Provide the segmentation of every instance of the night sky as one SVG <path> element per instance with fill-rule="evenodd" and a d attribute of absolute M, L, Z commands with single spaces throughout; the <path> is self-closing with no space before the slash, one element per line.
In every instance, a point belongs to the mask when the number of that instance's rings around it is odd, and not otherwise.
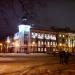
<path fill-rule="evenodd" d="M 36 26 L 38 25 L 41 26 L 53 26 L 60 27 L 64 28 L 65 26 L 69 27 L 73 30 L 75 30 L 75 1 L 69 0 L 70 1 L 66 0 L 60 0 L 62 1 L 58 0 L 59 1 L 51 0 L 53 1 L 49 0 L 0 0 L 0 38 L 4 37 L 4 36 L 12 34 L 17 32 L 18 30 L 18 25 L 21 24 L 22 20 L 22 17 L 25 16 L 29 19 L 27 20 L 31 20 L 28 22 L 30 22 Z"/>

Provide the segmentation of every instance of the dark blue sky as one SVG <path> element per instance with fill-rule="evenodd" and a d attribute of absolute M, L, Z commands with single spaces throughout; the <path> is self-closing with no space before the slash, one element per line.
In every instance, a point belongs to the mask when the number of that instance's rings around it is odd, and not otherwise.
<path fill-rule="evenodd" d="M 63 0 L 59 1 L 52 0 L 54 1 L 46 0 L 0 0 L 0 36 L 6 35 L 14 33 L 18 31 L 18 26 L 21 22 L 21 17 L 24 15 L 28 16 L 29 18 L 35 26 L 37 25 L 46 26 L 50 26 L 63 27 L 67 26 L 74 30 L 75 30 L 75 1 L 69 0 L 70 1 L 66 0 L 67 1 Z"/>
<path fill-rule="evenodd" d="M 43 25 L 51 25 L 59 27 L 69 26 L 71 29 L 75 29 L 75 2 L 62 2 L 54 3 L 56 2 L 52 2 L 48 3 L 48 4 L 47 8 L 41 8 L 37 10 L 39 15 L 38 19 L 40 20 L 40 24 Z"/>

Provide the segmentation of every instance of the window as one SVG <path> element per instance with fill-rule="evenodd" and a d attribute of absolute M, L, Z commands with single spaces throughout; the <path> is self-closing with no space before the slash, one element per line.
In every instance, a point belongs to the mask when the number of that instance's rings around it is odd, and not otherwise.
<path fill-rule="evenodd" d="M 40 51 L 40 48 L 38 48 L 38 51 Z"/>
<path fill-rule="evenodd" d="M 43 39 L 44 35 L 40 33 L 39 32 L 38 37 L 39 39 Z"/>
<path fill-rule="evenodd" d="M 40 46 L 40 41 L 38 41 L 38 46 Z"/>
<path fill-rule="evenodd" d="M 42 46 L 43 45 L 43 41 L 41 41 Z"/>
<path fill-rule="evenodd" d="M 36 38 L 36 37 L 34 32 L 31 33 L 32 35 L 31 34 L 32 38 Z"/>
<path fill-rule="evenodd" d="M 47 51 L 45 47 L 44 51 L 46 52 Z"/>
<path fill-rule="evenodd" d="M 52 41 L 51 44 L 52 46 Z"/>
<path fill-rule="evenodd" d="M 43 48 L 41 48 L 42 53 L 43 52 Z"/>

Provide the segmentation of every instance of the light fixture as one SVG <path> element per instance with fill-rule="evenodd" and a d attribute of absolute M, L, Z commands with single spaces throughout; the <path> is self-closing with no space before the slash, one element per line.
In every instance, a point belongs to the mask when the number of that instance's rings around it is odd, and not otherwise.
<path fill-rule="evenodd" d="M 31 27 L 30 25 L 26 25 L 22 24 L 20 25 L 19 26 L 19 32 L 29 32 Z"/>

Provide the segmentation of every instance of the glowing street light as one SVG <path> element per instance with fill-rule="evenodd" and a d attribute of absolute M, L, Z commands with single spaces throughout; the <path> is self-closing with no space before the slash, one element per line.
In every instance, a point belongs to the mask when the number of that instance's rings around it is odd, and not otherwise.
<path fill-rule="evenodd" d="M 2 49 L 3 44 L 1 43 L 0 42 L 1 51 Z"/>
<path fill-rule="evenodd" d="M 36 46 L 34 45 L 36 44 L 33 40 L 32 45 L 32 46 Z"/>
<path fill-rule="evenodd" d="M 0 43 L 0 47 L 1 46 L 4 44 Z"/>
<path fill-rule="evenodd" d="M 20 46 L 18 41 L 17 40 L 14 44 L 15 47 L 19 47 Z"/>
<path fill-rule="evenodd" d="M 11 42 L 9 37 L 8 36 L 6 41 L 7 45 L 7 53 L 9 51 L 9 47 L 10 43 Z"/>
<path fill-rule="evenodd" d="M 7 40 L 7 43 L 10 43 L 10 40 Z"/>
<path fill-rule="evenodd" d="M 10 39 L 11 38 L 7 37 L 7 41 L 6 41 L 8 45 L 10 43 Z"/>
<path fill-rule="evenodd" d="M 19 47 L 20 45 L 17 43 L 15 43 L 15 47 Z"/>
<path fill-rule="evenodd" d="M 59 45 L 60 46 L 62 46 L 61 42 Z"/>

